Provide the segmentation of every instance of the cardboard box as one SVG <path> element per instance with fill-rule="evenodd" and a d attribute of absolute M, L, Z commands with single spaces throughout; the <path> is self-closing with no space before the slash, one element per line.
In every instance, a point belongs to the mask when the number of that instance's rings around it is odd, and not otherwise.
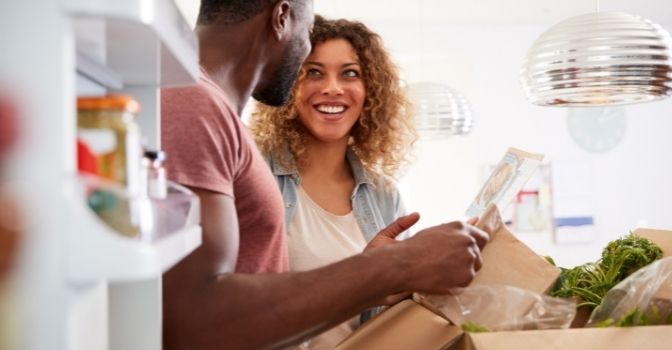
<path fill-rule="evenodd" d="M 535 350 L 540 349 L 607 350 L 658 349 L 672 349 L 672 326 L 652 326 L 621 328 L 582 328 L 551 330 L 514 331 L 482 333 L 464 333 L 459 327 L 452 325 L 448 321 L 415 302 L 410 300 L 405 300 L 386 311 L 367 323 L 340 344 L 335 350 L 505 350 Z M 660 246 L 665 256 L 672 256 L 672 231 L 638 229 L 634 233 L 652 240 Z"/>
<path fill-rule="evenodd" d="M 490 233 L 490 240 L 482 252 L 483 267 L 476 275 L 471 285 L 485 285 L 500 284 L 507 285 L 541 293 L 548 291 L 560 275 L 560 270 L 545 259 L 537 254 L 514 236 L 503 223 L 496 206 L 491 205 L 485 211 L 476 226 Z"/>
<path fill-rule="evenodd" d="M 547 292 L 554 284 L 560 274 L 560 270 L 545 259 L 537 254 L 514 236 L 502 222 L 501 217 L 495 205 L 490 205 L 483 214 L 476 226 L 490 233 L 490 240 L 481 253 L 483 265 L 476 275 L 470 286 L 485 285 L 507 285 L 543 294 Z M 461 319 L 461 307 L 452 295 L 415 295 L 414 298 L 417 302 L 456 323 Z M 515 314 L 524 315 L 528 310 L 530 306 L 521 305 L 520 311 Z"/>
<path fill-rule="evenodd" d="M 567 350 L 622 350 L 645 349 L 669 349 L 672 338 L 672 326 L 654 326 L 623 328 L 591 328 L 556 330 L 517 331 L 482 333 L 465 333 L 457 327 L 411 300 L 405 300 L 370 321 L 339 345 L 335 350 L 514 350 L 562 349 Z"/>

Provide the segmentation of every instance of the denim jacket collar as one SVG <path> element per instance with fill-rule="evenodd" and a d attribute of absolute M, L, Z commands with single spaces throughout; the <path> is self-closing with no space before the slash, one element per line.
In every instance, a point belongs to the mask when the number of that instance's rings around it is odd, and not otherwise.
<path fill-rule="evenodd" d="M 299 175 L 293 156 L 287 147 L 285 145 L 283 152 L 283 158 L 291 161 L 286 165 L 281 162 L 273 155 L 269 157 L 271 169 L 274 176 L 280 176 Z"/>
<path fill-rule="evenodd" d="M 301 179 L 297 167 L 292 154 L 285 145 L 283 153 L 283 157 L 290 160 L 289 164 L 285 165 L 272 156 L 270 158 L 270 164 L 272 172 L 276 176 L 288 176 L 292 177 L 297 185 L 300 185 Z M 372 186 L 375 190 L 376 186 L 370 175 L 365 170 L 360 160 L 349 147 L 346 152 L 346 158 L 351 168 L 356 183 L 355 190 L 362 184 L 366 184 Z"/>

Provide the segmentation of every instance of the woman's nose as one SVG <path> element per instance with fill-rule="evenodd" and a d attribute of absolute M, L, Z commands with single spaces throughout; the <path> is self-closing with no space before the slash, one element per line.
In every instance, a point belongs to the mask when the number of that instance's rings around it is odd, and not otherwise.
<path fill-rule="evenodd" d="M 338 78 L 333 76 L 328 76 L 325 80 L 324 85 L 322 90 L 322 94 L 331 95 L 338 95 L 343 94 L 343 90 L 340 82 Z"/>

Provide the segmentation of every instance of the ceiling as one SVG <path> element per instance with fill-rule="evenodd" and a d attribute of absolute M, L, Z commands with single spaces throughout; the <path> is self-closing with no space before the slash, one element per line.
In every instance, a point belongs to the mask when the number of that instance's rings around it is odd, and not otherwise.
<path fill-rule="evenodd" d="M 581 0 L 419 0 L 315 0 L 315 12 L 331 17 L 353 18 L 366 21 L 397 21 L 401 22 L 414 21 L 444 21 L 463 24 L 468 23 L 553 24 L 558 21 L 572 16 L 595 11 L 598 3 L 601 11 L 621 11 L 642 16 L 661 23 L 672 24 L 672 0 L 605 0 L 599 1 Z"/>
<path fill-rule="evenodd" d="M 377 22 L 410 22 L 427 21 L 460 24 L 502 24 L 511 25 L 522 24 L 551 25 L 571 16 L 595 11 L 597 2 L 601 11 L 621 11 L 642 16 L 660 24 L 672 32 L 672 0 L 603 0 L 599 1 L 583 0 L 314 0 L 315 12 L 332 18 L 346 18 Z M 198 12 L 200 0 L 175 0 L 193 26 Z"/>

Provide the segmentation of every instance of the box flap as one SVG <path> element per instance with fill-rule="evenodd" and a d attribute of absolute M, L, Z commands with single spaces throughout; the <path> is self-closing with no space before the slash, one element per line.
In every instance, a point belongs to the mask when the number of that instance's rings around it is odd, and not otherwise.
<path fill-rule="evenodd" d="M 439 350 L 446 349 L 458 340 L 463 334 L 462 330 L 449 324 L 446 320 L 411 300 L 405 300 L 395 305 L 366 323 L 336 347 L 336 350 L 408 350 L 412 349 L 433 350 Z"/>
<path fill-rule="evenodd" d="M 497 220 L 501 222 L 498 211 L 487 210 L 479 221 L 478 226 L 487 221 L 487 227 L 499 227 L 498 231 L 490 235 L 491 239 L 482 251 L 483 266 L 476 275 L 470 286 L 495 284 L 512 286 L 543 294 L 551 288 L 560 274 L 560 270 L 533 251 L 511 233 L 505 225 L 496 225 Z M 455 321 L 461 319 L 461 309 L 452 296 L 430 296 L 426 298 L 417 295 L 415 299 L 432 310 L 443 314 L 448 320 Z M 526 306 L 522 308 L 521 315 L 528 311 Z"/>
<path fill-rule="evenodd" d="M 672 231 L 640 228 L 634 231 L 634 233 L 642 237 L 647 238 L 654 242 L 661 248 L 664 257 L 672 256 Z M 672 285 L 666 284 L 662 284 L 654 296 L 660 303 L 664 303 L 662 307 L 670 308 L 669 300 L 672 299 Z M 661 308 L 661 305 L 657 306 Z"/>
<path fill-rule="evenodd" d="M 550 289 L 560 275 L 560 270 L 541 257 L 514 236 L 504 225 L 482 251 L 483 267 L 476 275 L 471 285 L 486 284 L 502 284 L 525 289 L 539 293 L 543 293 Z"/>
<path fill-rule="evenodd" d="M 663 256 L 672 256 L 672 231 L 661 230 L 644 228 L 639 228 L 634 231 L 635 234 L 645 238 L 648 238 L 659 246 L 663 252 Z"/>
<path fill-rule="evenodd" d="M 561 330 L 548 330 L 488 333 L 470 333 L 466 335 L 464 341 L 454 345 L 450 350 L 464 349 L 469 350 L 509 350 L 513 349 L 522 350 L 552 349 L 565 350 L 569 349 L 576 350 L 621 350 L 644 349 L 669 349 L 669 340 L 672 333 L 672 326 L 647 326 L 645 327 L 615 328 L 592 328 Z"/>
<path fill-rule="evenodd" d="M 511 233 L 505 225 L 495 223 L 502 221 L 495 206 L 488 208 L 477 224 L 477 226 L 485 225 L 498 228 L 495 234 L 491 235 L 491 240 L 484 248 L 482 252 L 483 267 L 476 275 L 471 285 L 488 284 L 502 284 L 529 290 L 539 293 L 544 293 L 553 285 L 560 274 L 560 270 L 533 251 Z"/>

